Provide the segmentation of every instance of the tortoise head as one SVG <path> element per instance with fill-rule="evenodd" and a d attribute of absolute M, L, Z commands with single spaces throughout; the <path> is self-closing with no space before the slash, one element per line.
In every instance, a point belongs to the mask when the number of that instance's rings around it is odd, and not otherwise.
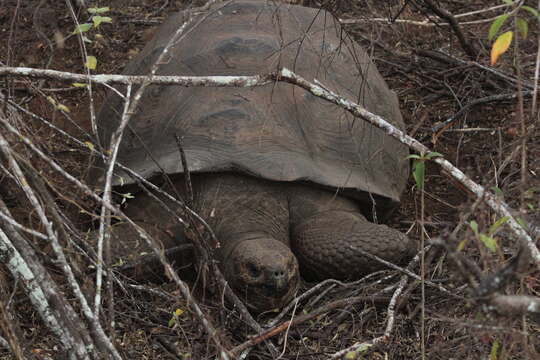
<path fill-rule="evenodd" d="M 291 300 L 298 288 L 300 280 L 298 262 L 295 256 L 285 244 L 263 233 L 253 233 L 245 235 L 238 239 L 222 260 L 224 275 L 232 288 L 239 297 L 246 302 L 247 306 L 254 312 L 262 312 L 281 307 Z"/>

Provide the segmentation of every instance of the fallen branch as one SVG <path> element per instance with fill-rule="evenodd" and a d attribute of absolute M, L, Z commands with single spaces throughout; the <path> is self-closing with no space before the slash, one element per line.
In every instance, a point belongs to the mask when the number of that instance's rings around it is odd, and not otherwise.
<path fill-rule="evenodd" d="M 9 344 L 4 338 L 0 336 L 0 348 L 4 348 L 2 349 L 8 350 L 10 349 L 10 345 Z"/>
<path fill-rule="evenodd" d="M 499 295 L 491 298 L 487 307 L 489 311 L 492 310 L 498 313 L 506 316 L 511 315 L 540 314 L 540 298 L 531 296 L 521 295 Z"/>
<path fill-rule="evenodd" d="M 280 79 L 287 82 L 300 86 L 314 95 L 325 99 L 349 111 L 354 115 L 363 119 L 375 126 L 383 130 L 389 135 L 421 154 L 426 154 L 430 152 L 430 149 L 415 139 L 409 136 L 389 123 L 381 117 L 370 112 L 361 106 L 332 92 L 310 82 L 299 76 L 284 67 L 280 72 Z M 438 164 L 445 170 L 455 179 L 480 198 L 484 198 L 487 204 L 496 212 L 503 217 L 508 217 L 507 223 L 515 234 L 525 242 L 531 253 L 533 259 L 540 268 L 540 252 L 531 238 L 513 217 L 507 204 L 488 191 L 468 177 L 451 163 L 443 158 L 437 157 L 431 160 Z"/>
<path fill-rule="evenodd" d="M 48 218 L 46 212 L 35 191 L 29 186 L 29 182 L 22 169 L 15 157 L 14 152 L 7 141 L 4 136 L 0 134 L 0 148 L 10 168 L 13 172 L 17 180 L 45 229 L 50 244 L 57 259 L 55 259 L 65 274 L 68 283 L 79 302 L 81 309 L 91 328 L 96 341 L 95 344 L 103 353 L 108 353 L 112 359 L 121 359 L 120 355 L 114 345 L 106 335 L 103 330 L 99 322 L 90 309 L 80 286 L 77 281 L 71 268 L 68 263 L 63 249 L 58 239 L 57 232 L 54 231 L 52 222 Z M 77 329 L 72 326 L 71 331 L 63 336 L 71 336 L 77 332 L 84 334 L 82 328 Z M 8 251 L 9 244 L 6 237 L 4 245 L 5 251 Z M 10 213 L 6 206 L 2 206 L 3 213 Z M 21 240 L 18 245 L 23 246 L 24 240 Z M 88 355 L 81 355 L 81 358 L 86 358 Z M 68 308 L 67 302 L 65 306 L 66 312 Z M 5 121 L 2 116 L 0 116 L 1 121 Z M 12 236 L 16 233 L 12 230 L 11 234 Z M 20 247 L 16 249 L 21 251 Z M 87 342 L 92 340 L 88 339 Z"/>
<path fill-rule="evenodd" d="M 415 139 L 407 135 L 402 131 L 398 129 L 381 117 L 372 113 L 363 107 L 322 87 L 311 82 L 285 68 L 283 68 L 277 72 L 265 75 L 245 76 L 220 76 L 218 80 L 214 76 L 204 77 L 174 77 L 177 85 L 187 84 L 201 84 L 208 83 L 212 86 L 234 86 L 243 87 L 268 85 L 268 79 L 273 79 L 290 83 L 300 87 L 319 97 L 327 100 L 345 109 L 355 116 L 362 118 L 422 155 L 429 153 L 430 149 Z M 438 164 L 454 178 L 478 197 L 483 197 L 488 205 L 502 217 L 508 217 L 507 223 L 515 234 L 526 243 L 535 262 L 540 268 L 540 252 L 531 238 L 513 217 L 507 204 L 468 177 L 451 163 L 443 158 L 438 157 L 431 160 Z M 67 73 L 62 73 L 68 78 L 87 78 L 83 75 Z M 0 68 L 0 76 L 8 74 L 4 69 L 10 69 L 12 74 L 14 69 L 21 68 Z M 129 78 L 121 75 L 114 75 L 114 79 Z M 98 78 L 105 75 L 96 75 Z M 157 75 L 152 81 L 156 81 Z"/>
<path fill-rule="evenodd" d="M 81 326 L 82 322 L 71 307 L 65 300 L 47 272 L 39 262 L 32 249 L 25 239 L 7 225 L 3 224 L 0 230 L 0 254 L 3 263 L 8 269 L 14 278 L 22 283 L 30 301 L 45 324 L 60 340 L 64 350 L 76 359 L 97 359 L 97 357 L 91 357 L 87 350 L 87 346 L 94 346 L 87 331 Z M 0 207 L 4 205 L 0 199 Z M 22 249 L 22 253 L 17 250 Z"/>
<path fill-rule="evenodd" d="M 270 84 L 274 78 L 270 75 L 240 76 L 172 76 L 154 75 L 151 79 L 146 75 L 110 75 L 106 74 L 92 75 L 79 74 L 52 70 L 39 69 L 23 67 L 11 67 L 5 66 L 0 68 L 0 77 L 11 76 L 16 76 L 63 81 L 84 82 L 88 81 L 104 85 L 118 84 L 125 85 L 140 85 L 144 83 L 163 85 L 178 85 L 188 87 L 202 86 L 211 87 L 243 87 L 260 86 Z"/>
<path fill-rule="evenodd" d="M 401 23 L 414 25 L 419 26 L 445 26 L 452 25 L 448 22 L 435 22 L 436 18 L 427 17 L 429 18 L 421 21 L 417 20 L 403 19 L 377 18 L 369 18 L 347 19 L 339 19 L 340 24 L 353 24 L 369 22 L 379 22 L 391 25 L 395 23 Z M 512 5 L 502 4 L 488 8 L 469 12 L 460 14 L 454 15 L 455 20 L 456 19 L 468 16 L 474 15 L 507 7 Z M 482 23 L 491 22 L 498 17 L 493 17 L 491 18 L 463 22 L 459 22 L 458 25 L 469 25 Z"/>
<path fill-rule="evenodd" d="M 445 250 L 448 254 L 448 258 L 454 265 L 460 276 L 467 282 L 472 290 L 473 298 L 474 303 L 481 304 L 486 311 L 494 311 L 505 316 L 510 316 L 540 313 L 540 297 L 524 295 L 505 295 L 500 293 L 512 280 L 516 279 L 519 272 L 525 265 L 528 259 L 527 248 L 521 248 L 517 255 L 508 261 L 508 263 L 501 268 L 491 273 L 487 274 L 482 273 L 475 262 L 462 253 L 455 250 L 451 244 L 458 242 L 453 236 L 444 234 L 439 238 L 432 239 L 432 244 Z"/>
<path fill-rule="evenodd" d="M 445 121 L 436 124 L 432 127 L 432 131 L 435 133 L 445 128 L 458 119 L 464 114 L 468 111 L 474 106 L 491 102 L 512 100 L 518 97 L 518 93 L 509 93 L 503 94 L 495 95 L 484 97 L 477 99 L 471 101 L 465 105 L 457 112 Z M 534 95 L 532 90 L 522 92 L 522 96 L 530 96 Z"/>
<path fill-rule="evenodd" d="M 84 191 L 88 195 L 100 203 L 105 205 L 108 209 L 112 213 L 120 217 L 132 225 L 139 235 L 157 255 L 170 277 L 178 287 L 183 296 L 205 328 L 209 333 L 210 338 L 219 341 L 217 337 L 217 331 L 208 320 L 193 297 L 187 284 L 180 279 L 159 248 L 155 240 L 142 228 L 135 223 L 128 217 L 117 207 L 105 202 L 86 185 L 79 180 L 68 173 L 55 162 L 46 155 L 34 144 L 9 123 L 6 119 L 0 117 L 0 122 L 6 130 L 14 134 L 31 150 L 39 157 L 68 180 Z M 228 357 L 224 350 L 220 355 L 221 358 L 227 359 Z"/>
<path fill-rule="evenodd" d="M 340 299 L 327 304 L 309 313 L 300 315 L 271 328 L 243 343 L 237 346 L 230 351 L 233 355 L 237 355 L 247 348 L 251 347 L 279 334 L 292 327 L 298 325 L 330 311 L 336 309 L 348 306 L 361 302 L 374 301 L 378 300 L 383 301 L 387 301 L 388 297 L 360 296 Z"/>
<path fill-rule="evenodd" d="M 484 71 L 488 72 L 501 79 L 511 83 L 517 86 L 518 82 L 525 88 L 531 91 L 534 87 L 533 85 L 525 81 L 519 80 L 509 74 L 505 73 L 500 70 L 481 64 L 476 61 L 467 61 L 446 53 L 440 51 L 419 49 L 415 49 L 414 54 L 432 59 L 446 64 L 450 64 L 456 66 L 466 66 L 468 65 L 476 67 Z"/>
<path fill-rule="evenodd" d="M 369 341 L 363 342 L 358 342 L 347 348 L 339 351 L 333 354 L 329 359 L 339 359 L 344 357 L 348 360 L 357 359 L 361 354 L 363 352 L 376 345 L 387 342 L 390 338 L 392 333 L 395 320 L 395 309 L 399 298 L 403 290 L 407 283 L 407 277 L 403 275 L 389 303 L 387 311 L 387 325 L 384 334 Z"/>
<path fill-rule="evenodd" d="M 4 286 L 8 284 L 4 276 L 0 275 L 0 299 L 0 328 L 4 337 L 0 336 L 0 349 L 11 350 L 14 359 L 19 360 L 25 360 L 25 358 L 22 345 L 20 340 L 22 335 L 22 331 L 16 317 L 15 312 L 13 309 L 14 304 L 9 298 L 7 304 L 4 300 L 8 292 Z"/>
<path fill-rule="evenodd" d="M 317 293 L 322 292 L 322 289 L 329 285 L 326 289 L 330 289 L 338 285 L 347 288 L 353 288 L 365 282 L 372 277 L 379 274 L 381 272 L 375 272 L 364 277 L 358 280 L 353 282 L 349 282 L 345 283 L 335 279 L 327 279 L 322 281 L 317 284 L 293 299 L 288 305 L 284 307 L 278 315 L 274 317 L 271 321 L 267 323 L 266 328 L 270 328 L 275 327 L 280 320 L 292 309 L 299 303 Z"/>
<path fill-rule="evenodd" d="M 431 0 L 422 0 L 426 7 L 438 16 L 448 22 L 456 35 L 460 44 L 462 48 L 469 57 L 476 60 L 477 55 L 477 51 L 463 33 L 455 17 L 447 10 L 437 5 Z"/>

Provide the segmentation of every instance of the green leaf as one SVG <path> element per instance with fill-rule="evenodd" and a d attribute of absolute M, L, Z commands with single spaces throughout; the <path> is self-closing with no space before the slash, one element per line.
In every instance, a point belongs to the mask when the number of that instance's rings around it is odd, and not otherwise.
<path fill-rule="evenodd" d="M 500 35 L 497 39 L 493 45 L 491 53 L 491 65 L 494 65 L 499 57 L 501 55 L 507 51 L 512 41 L 513 33 L 511 30 Z"/>
<path fill-rule="evenodd" d="M 91 70 L 95 70 L 97 66 L 97 61 L 96 57 L 92 56 L 87 56 L 87 61 L 86 59 L 85 67 L 86 67 Z"/>
<path fill-rule="evenodd" d="M 463 239 L 465 240 L 460 241 L 457 247 L 457 251 L 462 251 L 464 249 L 467 242 L 467 239 Z"/>
<path fill-rule="evenodd" d="M 497 244 L 496 240 L 492 237 L 488 236 L 484 234 L 480 234 L 480 239 L 484 244 L 490 251 L 495 252 L 497 249 Z"/>
<path fill-rule="evenodd" d="M 425 165 L 424 161 L 420 160 L 416 160 L 414 164 L 413 176 L 416 182 L 417 187 L 421 190 L 423 190 L 424 186 L 425 169 Z"/>
<path fill-rule="evenodd" d="M 473 221 L 470 221 L 469 225 L 473 231 L 476 236 L 478 236 L 478 225 L 476 221 L 472 220 Z"/>
<path fill-rule="evenodd" d="M 88 85 L 84 83 L 72 83 L 72 86 L 77 87 L 85 87 Z"/>
<path fill-rule="evenodd" d="M 513 0 L 502 0 L 505 4 L 509 5 L 513 5 Z"/>
<path fill-rule="evenodd" d="M 509 14 L 504 14 L 499 16 L 494 20 L 489 29 L 488 35 L 488 39 L 491 41 L 495 36 L 496 35 L 503 24 L 505 22 L 509 16 Z"/>
<path fill-rule="evenodd" d="M 110 11 L 110 8 L 108 7 L 102 7 L 100 8 L 88 8 L 87 11 L 91 14 L 99 14 L 104 13 Z"/>
<path fill-rule="evenodd" d="M 503 198 L 504 196 L 502 189 L 498 188 L 500 187 L 494 186 L 492 188 L 491 186 L 491 190 L 495 193 L 496 196 Z"/>
<path fill-rule="evenodd" d="M 443 154 L 442 154 L 438 152 L 430 152 L 424 156 L 428 159 L 431 159 L 435 157 L 443 157 Z"/>
<path fill-rule="evenodd" d="M 533 15 L 538 19 L 540 20 L 540 16 L 539 11 L 529 6 L 527 6 L 525 5 L 520 8 L 522 9 L 529 12 Z"/>
<path fill-rule="evenodd" d="M 491 226 L 488 232 L 489 237 L 490 236 L 493 236 L 497 231 L 499 227 L 506 223 L 509 219 L 508 215 L 499 219 L 492 225 Z"/>
<path fill-rule="evenodd" d="M 520 18 L 516 18 L 516 26 L 523 39 L 526 39 L 528 32 L 528 24 L 526 20 Z"/>
<path fill-rule="evenodd" d="M 515 218 L 517 222 L 525 231 L 529 231 L 529 226 L 527 222 L 522 218 L 521 217 L 517 217 Z"/>
<path fill-rule="evenodd" d="M 103 16 L 93 16 L 92 19 L 93 22 L 95 27 L 98 28 L 101 23 L 112 23 L 112 18 Z"/>
<path fill-rule="evenodd" d="M 82 23 L 84 24 L 79 24 L 72 33 L 73 34 L 78 34 L 86 32 L 92 28 L 93 24 L 91 23 Z"/>
<path fill-rule="evenodd" d="M 408 156 L 407 155 L 406 159 L 421 159 L 423 158 L 419 155 L 415 154 L 412 154 Z"/>
<path fill-rule="evenodd" d="M 500 344 L 499 344 L 498 340 L 495 340 L 492 345 L 489 357 L 489 360 L 497 360 L 497 355 Z"/>

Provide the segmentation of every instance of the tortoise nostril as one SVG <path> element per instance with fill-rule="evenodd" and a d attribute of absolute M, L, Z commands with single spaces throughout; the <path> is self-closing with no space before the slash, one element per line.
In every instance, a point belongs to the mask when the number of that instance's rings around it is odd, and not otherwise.
<path fill-rule="evenodd" d="M 277 270 L 272 273 L 272 275 L 274 278 L 275 279 L 281 279 L 285 277 L 285 271 L 281 270 Z"/>

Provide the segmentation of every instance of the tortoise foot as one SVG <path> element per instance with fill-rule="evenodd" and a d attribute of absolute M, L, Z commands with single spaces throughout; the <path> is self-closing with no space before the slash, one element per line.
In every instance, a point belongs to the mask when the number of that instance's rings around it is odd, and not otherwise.
<path fill-rule="evenodd" d="M 361 214 L 353 212 L 340 210 L 331 210 L 318 213 L 300 222 L 292 228 L 291 246 L 298 259 L 304 277 L 313 280 L 329 278 L 342 279 L 357 279 L 366 274 L 383 269 L 385 265 L 362 254 L 361 251 L 366 252 L 393 263 L 401 263 L 411 257 L 414 252 L 415 247 L 406 235 L 385 225 L 380 225 L 369 222 Z"/>

